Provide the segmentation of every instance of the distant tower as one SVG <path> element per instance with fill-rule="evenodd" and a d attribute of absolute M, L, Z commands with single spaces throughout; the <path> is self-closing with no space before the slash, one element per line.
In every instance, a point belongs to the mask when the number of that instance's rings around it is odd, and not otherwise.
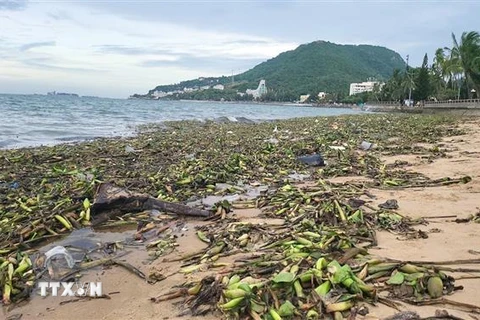
<path fill-rule="evenodd" d="M 267 93 L 266 82 L 265 80 L 261 80 L 257 89 L 259 95 L 261 96 Z"/>
<path fill-rule="evenodd" d="M 246 90 L 246 94 L 248 94 L 252 95 L 255 99 L 258 98 L 259 98 L 267 93 L 266 81 L 262 79 L 262 81 L 261 79 L 258 86 L 256 90 L 248 89 Z"/>

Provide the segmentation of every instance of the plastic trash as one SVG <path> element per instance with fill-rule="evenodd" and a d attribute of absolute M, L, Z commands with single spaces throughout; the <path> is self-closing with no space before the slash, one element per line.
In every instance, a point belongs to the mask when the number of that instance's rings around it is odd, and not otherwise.
<path fill-rule="evenodd" d="M 272 138 L 264 140 L 264 142 L 267 142 L 273 144 L 278 144 L 279 142 L 279 140 L 274 138 Z"/>
<path fill-rule="evenodd" d="M 330 146 L 329 145 L 330 149 L 334 150 L 338 150 L 342 151 L 346 149 L 344 146 Z"/>
<path fill-rule="evenodd" d="M 399 206 L 397 200 L 393 199 L 389 199 L 384 203 L 379 204 L 378 207 L 384 209 L 391 209 L 395 210 L 399 208 Z"/>
<path fill-rule="evenodd" d="M 20 184 L 16 181 L 9 183 L 8 183 L 4 181 L 0 181 L 0 188 L 4 188 L 17 189 L 19 188 Z"/>
<path fill-rule="evenodd" d="M 302 181 L 311 177 L 311 175 L 310 174 L 306 174 L 295 173 L 288 175 L 288 178 L 292 180 L 298 181 Z"/>
<path fill-rule="evenodd" d="M 136 152 L 134 151 L 136 150 L 132 147 L 128 145 L 125 147 L 125 152 L 130 153 Z"/>
<path fill-rule="evenodd" d="M 375 144 L 365 141 L 362 141 L 361 145 L 360 143 L 360 148 L 364 150 L 369 150 L 374 148 L 375 146 Z"/>
<path fill-rule="evenodd" d="M 45 253 L 46 258 L 44 266 L 47 267 L 50 265 L 50 262 L 52 258 L 61 255 L 59 256 L 64 256 L 65 259 L 69 268 L 73 268 L 75 264 L 74 260 L 70 253 L 69 253 L 65 247 L 61 246 L 56 246 Z"/>
<path fill-rule="evenodd" d="M 310 166 L 325 166 L 325 164 L 324 160 L 320 154 L 312 154 L 314 155 L 309 155 L 301 156 L 297 157 L 297 160 L 306 164 Z"/>
<path fill-rule="evenodd" d="M 194 160 L 195 158 L 195 153 L 193 153 L 185 155 L 185 159 L 188 160 Z"/>

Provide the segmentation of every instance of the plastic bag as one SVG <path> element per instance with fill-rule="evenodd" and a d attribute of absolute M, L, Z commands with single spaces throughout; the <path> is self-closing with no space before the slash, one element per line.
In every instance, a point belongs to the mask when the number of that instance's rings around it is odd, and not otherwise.
<path fill-rule="evenodd" d="M 74 260 L 70 253 L 69 253 L 65 247 L 61 246 L 56 246 L 45 253 L 46 258 L 44 266 L 47 267 L 49 266 L 51 262 L 50 262 L 53 257 L 61 255 L 64 256 L 65 259 L 69 268 L 73 268 L 75 264 Z"/>

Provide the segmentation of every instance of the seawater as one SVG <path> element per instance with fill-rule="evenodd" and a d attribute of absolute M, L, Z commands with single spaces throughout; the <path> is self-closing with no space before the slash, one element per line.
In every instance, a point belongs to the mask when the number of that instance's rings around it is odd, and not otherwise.
<path fill-rule="evenodd" d="M 0 94 L 0 149 L 47 145 L 91 139 L 99 137 L 105 137 L 126 136 L 134 134 L 137 126 L 143 124 L 180 120 L 204 120 L 222 117 L 236 118 L 243 117 L 256 121 L 273 120 L 299 117 L 328 116 L 359 113 L 359 111 L 348 109 L 302 107 L 278 104 L 236 103 L 226 103 L 218 102 L 138 100 L 83 97 L 53 96 L 35 95 L 14 95 Z"/>

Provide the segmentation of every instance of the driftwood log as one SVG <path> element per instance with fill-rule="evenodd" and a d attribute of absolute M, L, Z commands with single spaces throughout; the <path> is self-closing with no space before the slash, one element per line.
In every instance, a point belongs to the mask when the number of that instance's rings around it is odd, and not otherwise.
<path fill-rule="evenodd" d="M 208 211 L 190 207 L 186 205 L 159 200 L 148 195 L 132 192 L 126 189 L 115 186 L 109 183 L 102 183 L 97 188 L 93 204 L 91 208 L 92 214 L 92 225 L 95 226 L 115 217 L 127 213 L 138 212 L 155 209 L 164 212 L 178 215 L 202 217 L 208 217 L 212 214 Z"/>

